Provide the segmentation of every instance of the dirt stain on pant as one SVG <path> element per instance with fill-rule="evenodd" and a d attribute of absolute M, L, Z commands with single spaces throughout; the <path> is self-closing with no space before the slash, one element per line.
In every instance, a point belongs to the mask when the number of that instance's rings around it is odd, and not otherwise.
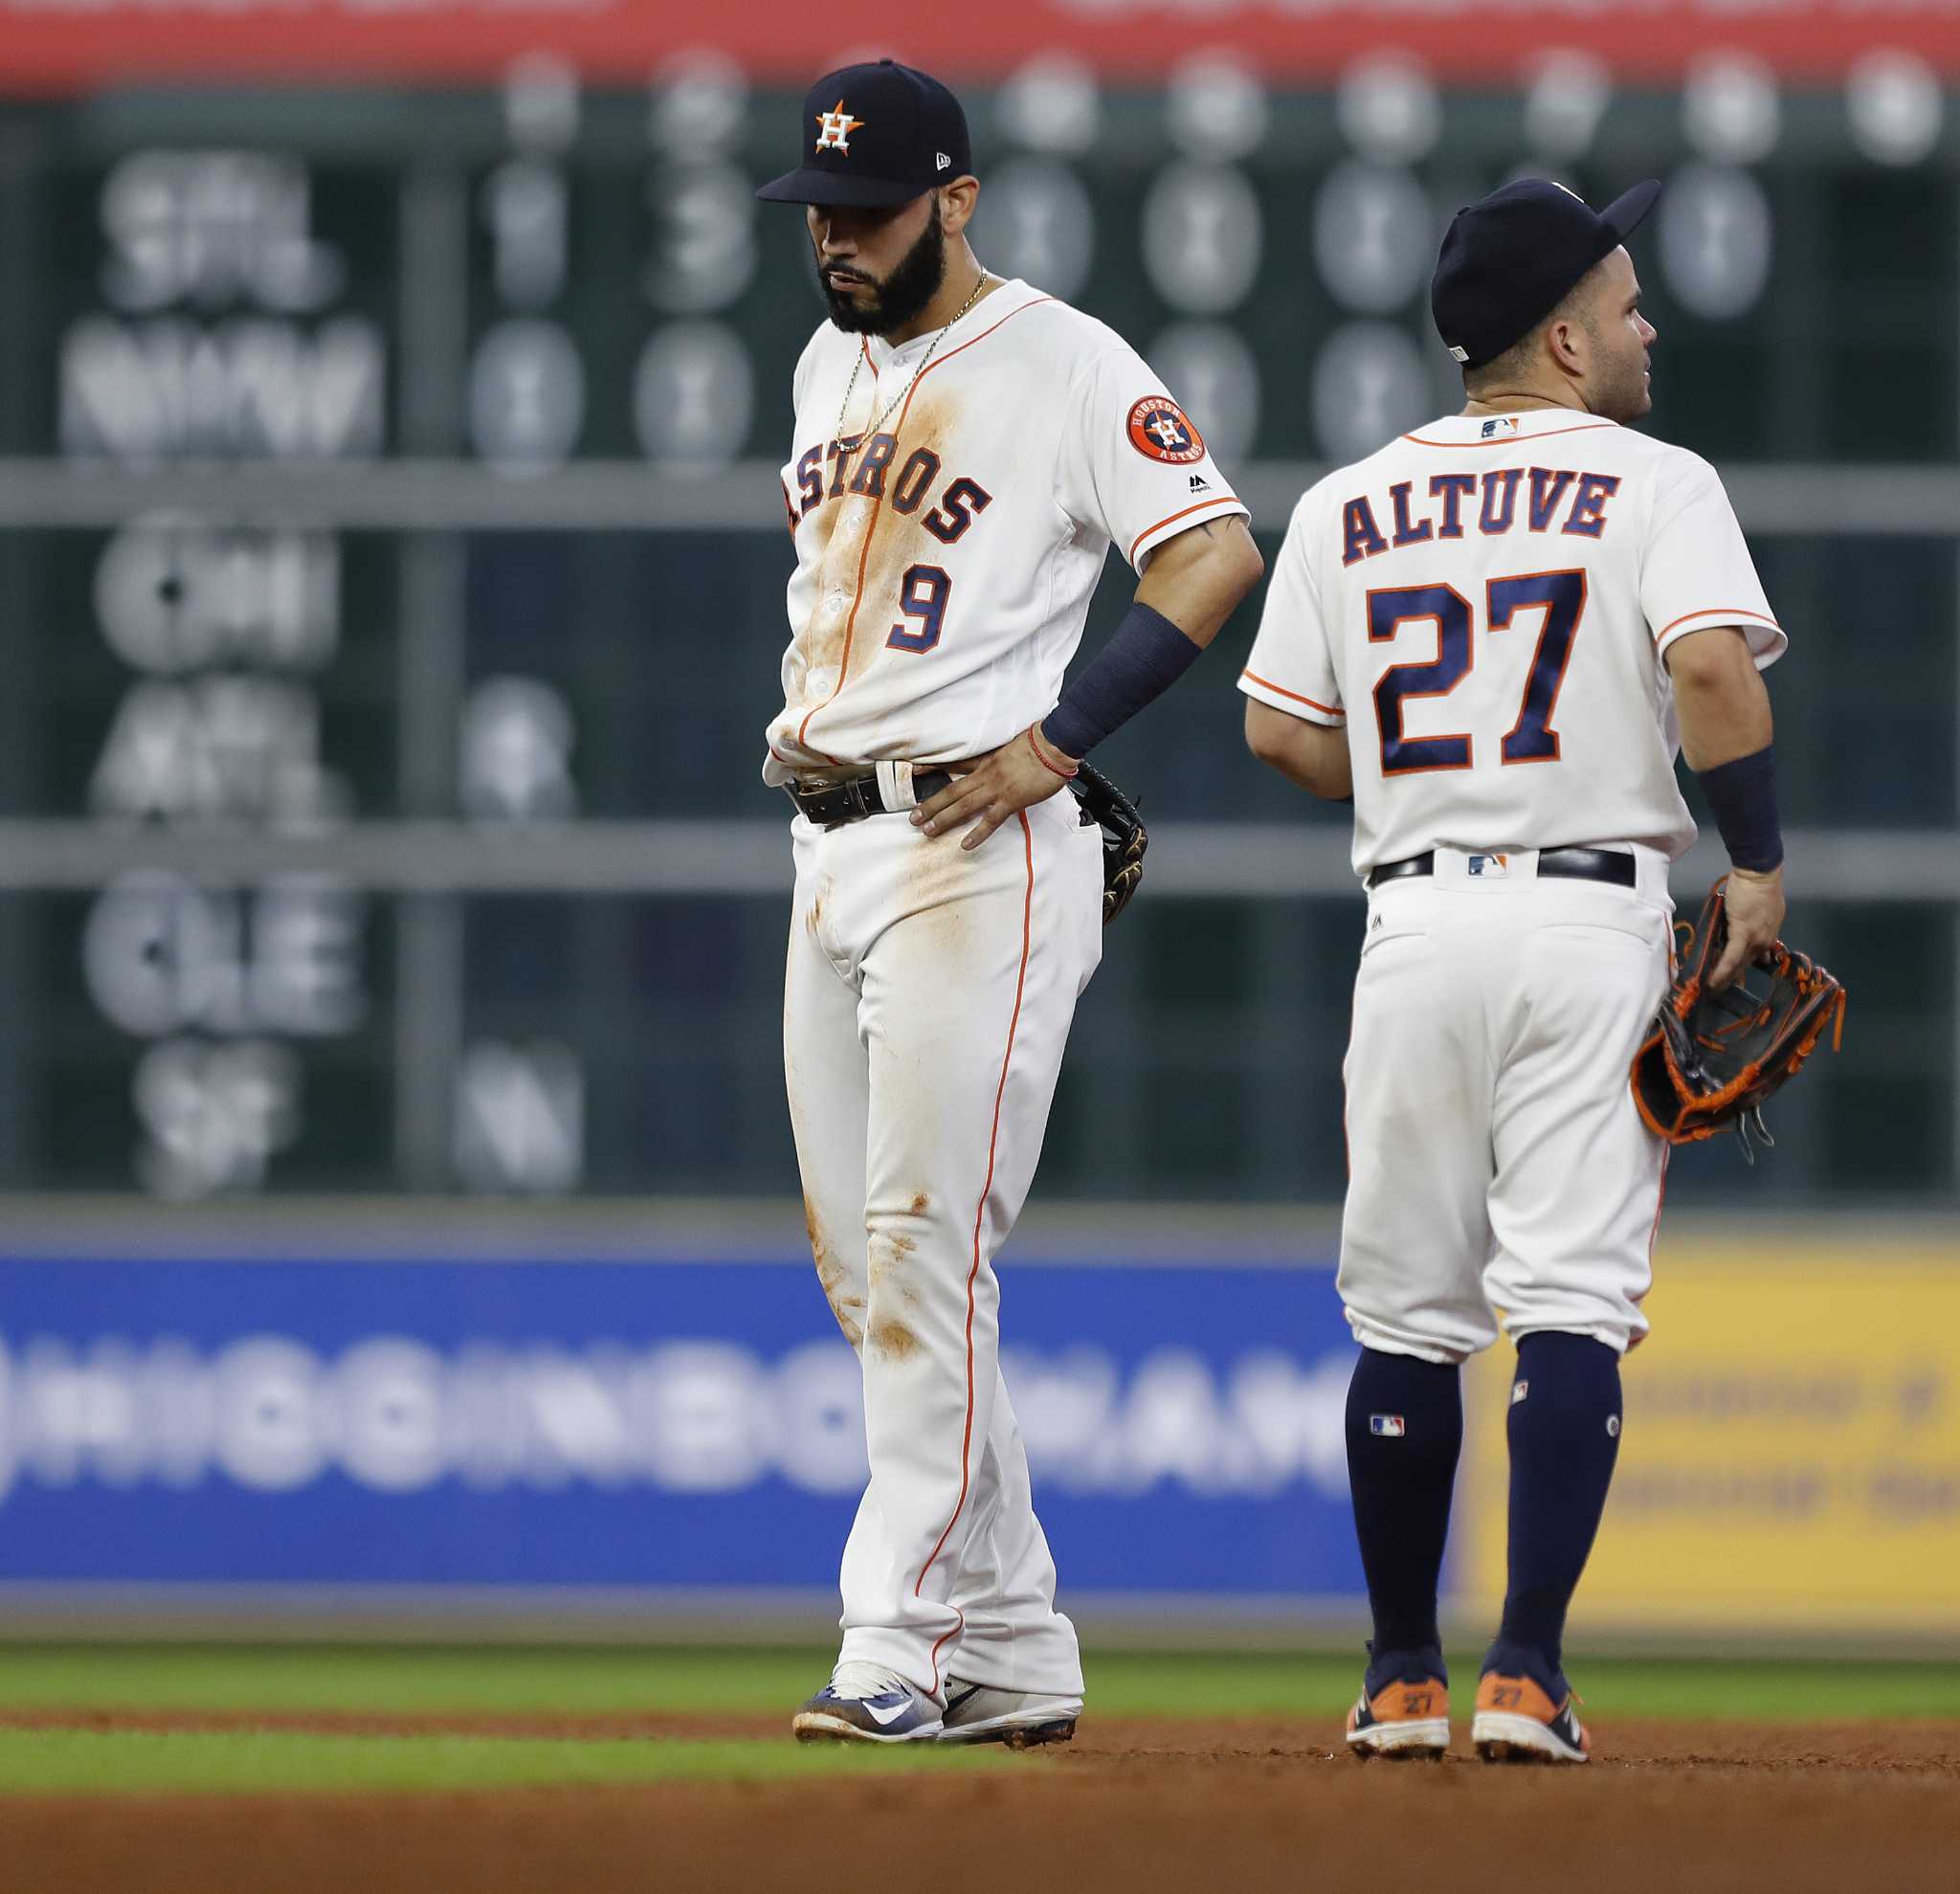
<path fill-rule="evenodd" d="M 808 1197 L 804 1201 L 807 1232 L 819 1282 L 841 1330 L 854 1348 L 863 1341 L 862 1316 L 865 1307 L 863 1299 L 843 1294 L 847 1279 L 847 1271 L 827 1241 Z"/>
<path fill-rule="evenodd" d="M 895 1362 L 906 1360 L 919 1352 L 922 1345 L 913 1330 L 896 1318 L 882 1317 L 873 1325 L 869 1337 L 869 1347 L 884 1359 Z"/>
<path fill-rule="evenodd" d="M 820 943 L 825 913 L 833 891 L 832 880 L 827 874 L 818 883 L 804 917 L 806 929 L 813 938 Z"/>
<path fill-rule="evenodd" d="M 918 1246 L 915 1237 L 887 1230 L 873 1232 L 869 1241 L 868 1267 L 869 1284 L 874 1293 L 890 1284 L 904 1271 Z M 902 1284 L 898 1284 L 908 1299 L 916 1301 L 916 1291 L 903 1290 Z"/>
<path fill-rule="evenodd" d="M 870 1294 L 874 1302 L 897 1294 L 905 1304 L 918 1304 L 921 1291 L 907 1279 L 921 1241 L 927 1233 L 924 1221 L 930 1203 L 929 1193 L 922 1190 L 911 1193 L 902 1210 L 894 1212 L 877 1211 L 871 1216 L 868 1237 L 867 1274 Z"/>

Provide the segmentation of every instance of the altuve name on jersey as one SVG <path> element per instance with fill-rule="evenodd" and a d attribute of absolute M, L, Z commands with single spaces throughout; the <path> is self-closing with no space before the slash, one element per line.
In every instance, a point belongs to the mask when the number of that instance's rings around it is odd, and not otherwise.
<path fill-rule="evenodd" d="M 1440 473 L 1429 479 L 1425 500 L 1413 500 L 1414 481 L 1395 482 L 1379 501 L 1362 494 L 1346 501 L 1343 508 L 1343 564 L 1348 567 L 1392 549 L 1435 541 L 1461 540 L 1469 533 L 1502 537 L 1521 524 L 1533 533 L 1557 532 L 1599 540 L 1607 524 L 1607 505 L 1621 484 L 1619 477 L 1533 466 L 1497 469 L 1481 473 Z M 1385 536 L 1382 521 L 1392 528 Z"/>
<path fill-rule="evenodd" d="M 867 439 L 834 440 L 809 448 L 799 458 L 795 467 L 802 517 L 848 494 L 878 500 L 888 498 L 895 512 L 907 518 L 917 513 L 938 482 L 943 466 L 939 456 L 928 448 L 915 448 L 893 474 L 898 443 L 896 435 L 879 432 Z M 992 501 L 992 495 L 972 479 L 957 475 L 941 489 L 936 504 L 919 521 L 924 530 L 947 546 L 957 542 Z"/>

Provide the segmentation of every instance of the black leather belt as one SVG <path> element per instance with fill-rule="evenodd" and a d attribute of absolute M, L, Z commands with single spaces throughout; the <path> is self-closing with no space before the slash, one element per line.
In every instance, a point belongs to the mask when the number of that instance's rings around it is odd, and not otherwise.
<path fill-rule="evenodd" d="M 886 810 L 875 771 L 819 788 L 805 788 L 792 782 L 783 787 L 799 811 L 814 825 L 829 830 L 882 813 L 902 812 Z M 953 778 L 947 770 L 915 771 L 911 779 L 916 803 L 923 803 L 951 784 Z"/>
<path fill-rule="evenodd" d="M 1537 873 L 1542 878 L 1589 880 L 1632 888 L 1638 884 L 1636 857 L 1624 851 L 1581 847 L 1570 847 L 1539 852 Z M 1379 866 L 1369 873 L 1366 885 L 1371 889 L 1385 881 L 1401 878 L 1429 876 L 1434 873 L 1435 856 L 1433 851 Z"/>

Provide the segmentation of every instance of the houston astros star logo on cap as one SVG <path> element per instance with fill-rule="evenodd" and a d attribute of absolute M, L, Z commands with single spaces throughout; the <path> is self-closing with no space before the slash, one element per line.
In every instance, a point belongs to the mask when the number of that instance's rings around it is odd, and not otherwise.
<path fill-rule="evenodd" d="M 829 111 L 816 114 L 820 134 L 815 145 L 817 151 L 833 148 L 849 153 L 848 135 L 862 126 L 864 123 L 850 117 L 840 97 L 835 106 Z"/>

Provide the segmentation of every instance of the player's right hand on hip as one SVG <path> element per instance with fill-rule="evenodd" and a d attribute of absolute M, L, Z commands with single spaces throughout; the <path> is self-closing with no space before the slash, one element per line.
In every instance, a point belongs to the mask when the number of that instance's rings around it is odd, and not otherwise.
<path fill-rule="evenodd" d="M 955 781 L 914 811 L 910 820 L 930 836 L 968 825 L 960 848 L 969 851 L 978 847 L 1014 813 L 1062 790 L 1076 759 L 1061 758 L 1062 769 L 1045 761 L 1033 729 L 972 761 L 971 768 L 952 764 Z M 1046 753 L 1060 758 L 1050 746 Z"/>
<path fill-rule="evenodd" d="M 1769 871 L 1730 870 L 1724 898 L 1727 933 L 1724 950 L 1709 977 L 1709 988 L 1719 991 L 1728 986 L 1743 969 L 1778 940 L 1786 910 L 1781 866 Z"/>

